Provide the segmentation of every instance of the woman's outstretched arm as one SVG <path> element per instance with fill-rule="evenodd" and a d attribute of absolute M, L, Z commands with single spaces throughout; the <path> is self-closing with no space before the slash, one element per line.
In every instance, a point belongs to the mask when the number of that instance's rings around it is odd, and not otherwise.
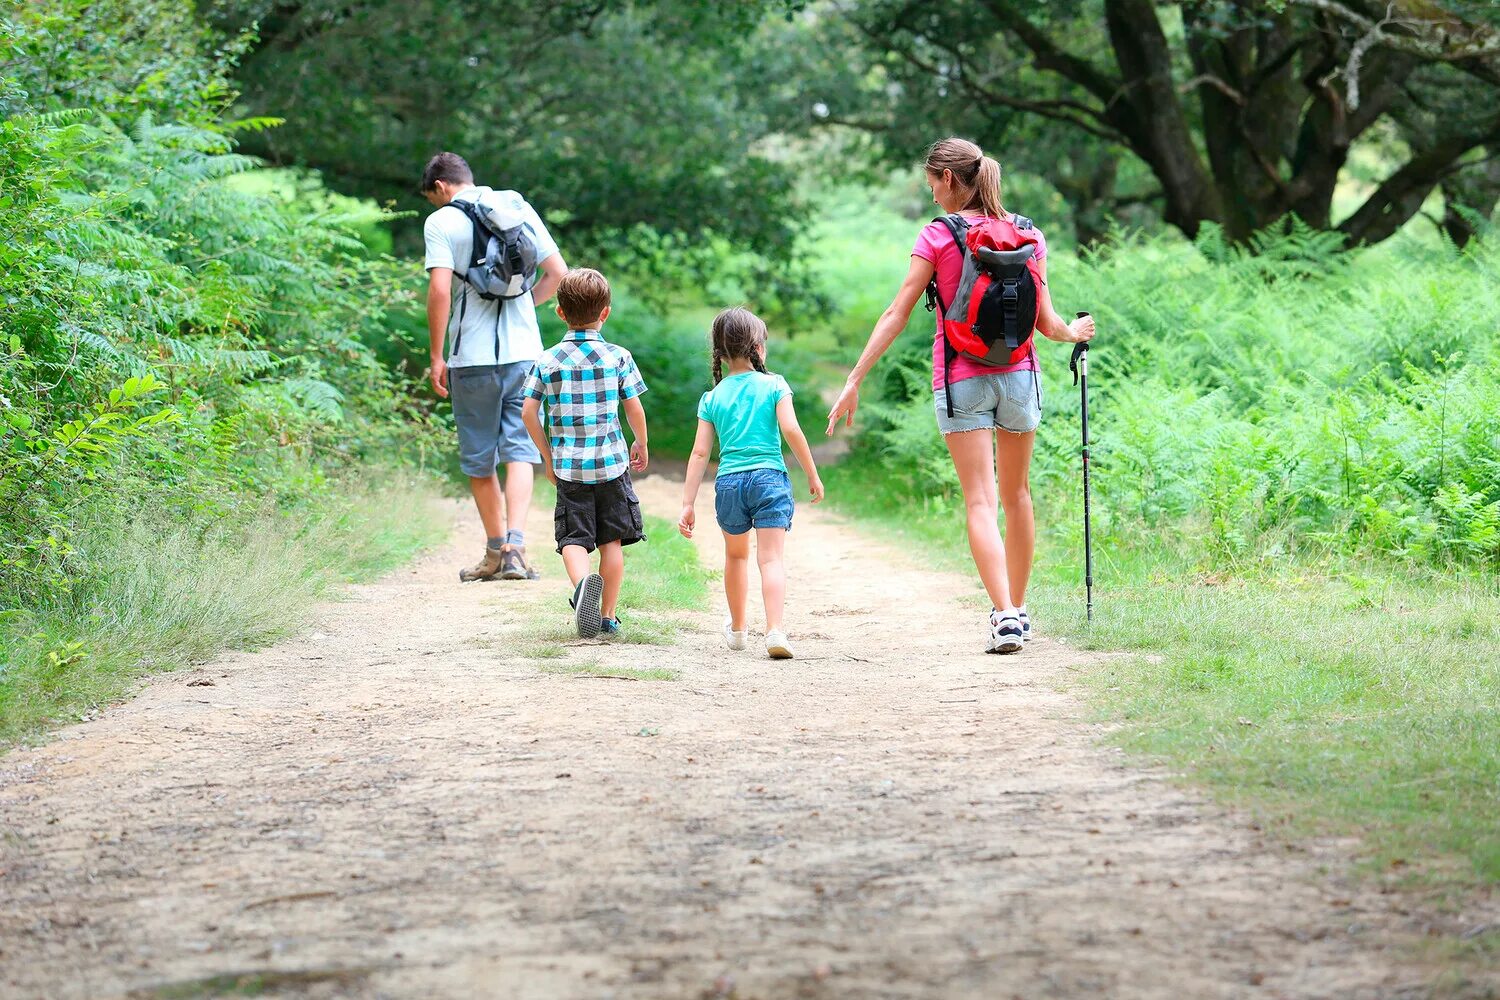
<path fill-rule="evenodd" d="M 1045 259 L 1037 264 L 1043 280 L 1039 295 L 1037 330 L 1049 339 L 1066 343 L 1076 343 L 1091 340 L 1095 332 L 1095 325 L 1092 316 L 1079 317 L 1070 324 L 1057 313 L 1051 301 L 1050 289 L 1046 281 L 1046 263 Z"/>
<path fill-rule="evenodd" d="M 826 434 L 831 435 L 841 418 L 847 427 L 851 427 L 858 404 L 859 388 L 864 378 L 904 329 L 916 304 L 923 294 L 934 273 L 933 263 L 913 255 L 910 268 L 895 297 L 877 321 L 862 354 L 847 378 L 845 386 L 830 412 Z"/>

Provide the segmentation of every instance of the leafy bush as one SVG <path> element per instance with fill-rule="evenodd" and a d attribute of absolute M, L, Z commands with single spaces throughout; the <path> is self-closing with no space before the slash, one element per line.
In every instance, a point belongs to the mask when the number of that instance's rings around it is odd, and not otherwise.
<path fill-rule="evenodd" d="M 1295 228 L 1280 237 L 1263 237 L 1252 252 L 1227 247 L 1212 229 L 1193 244 L 1122 235 L 1097 254 L 1052 264 L 1054 283 L 1067 302 L 1090 306 L 1103 332 L 1090 354 L 1095 497 L 1103 529 L 1121 537 L 1190 520 L 1202 526 L 1207 556 L 1218 562 L 1265 558 L 1297 551 L 1364 550 L 1425 562 L 1500 565 L 1500 337 L 1500 247 L 1476 242 L 1463 252 L 1400 238 L 1378 248 L 1338 254 L 1326 235 Z M 895 473 L 911 478 L 915 492 L 951 496 L 957 485 L 933 428 L 928 375 L 931 318 L 921 312 L 876 381 L 871 438 Z M 1065 379 L 1062 346 L 1041 344 L 1049 416 L 1039 434 L 1034 478 L 1038 491 L 1077 490 L 1077 396 Z"/>
<path fill-rule="evenodd" d="M 120 570 L 121 549 L 96 540 L 141 536 L 132 523 L 172 524 L 174 532 L 208 532 L 272 510 L 306 510 L 328 500 L 331 480 L 371 460 L 419 455 L 430 441 L 431 421 L 412 409 L 411 394 L 371 348 L 385 339 L 386 316 L 412 289 L 407 267 L 369 251 L 330 199 L 244 182 L 260 165 L 234 151 L 234 133 L 270 123 L 216 124 L 211 111 L 227 98 L 220 53 L 211 53 L 187 3 L 83 4 L 57 0 L 18 8 L 0 29 L 0 652 L 69 665 L 92 654 L 58 617 L 75 615 L 79 582 Z M 136 44 L 143 15 L 160 13 L 151 45 Z M 80 94 L 94 106 L 90 111 L 49 110 Z M 77 74 L 67 54 L 110 70 Z M 27 662 L 0 662 L 0 672 L 29 669 Z"/>

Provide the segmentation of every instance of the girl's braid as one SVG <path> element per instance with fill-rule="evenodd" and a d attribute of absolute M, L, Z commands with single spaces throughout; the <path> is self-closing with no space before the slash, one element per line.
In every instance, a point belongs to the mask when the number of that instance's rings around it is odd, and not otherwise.
<path fill-rule="evenodd" d="M 725 358 L 746 358 L 757 372 L 767 373 L 759 348 L 763 345 L 766 337 L 765 323 L 748 310 L 741 307 L 735 307 L 724 310 L 715 317 L 712 326 L 712 369 L 715 385 L 722 380 L 722 363 Z"/>

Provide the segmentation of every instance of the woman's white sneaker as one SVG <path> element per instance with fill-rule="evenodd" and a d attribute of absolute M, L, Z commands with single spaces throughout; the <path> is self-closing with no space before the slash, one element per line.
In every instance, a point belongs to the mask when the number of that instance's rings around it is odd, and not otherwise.
<path fill-rule="evenodd" d="M 1024 646 L 1024 636 L 1019 615 L 1015 611 L 1003 612 L 993 609 L 990 618 L 990 634 L 986 653 L 1011 653 L 1019 651 Z"/>
<path fill-rule="evenodd" d="M 1032 638 L 1032 625 L 1028 614 L 1024 606 L 1016 610 L 1022 627 L 1022 637 L 1024 642 L 1030 642 Z"/>
<path fill-rule="evenodd" d="M 746 649 L 746 630 L 735 631 L 732 626 L 732 616 L 726 616 L 723 632 L 727 647 L 731 650 L 739 651 Z"/>
<path fill-rule="evenodd" d="M 787 635 L 783 630 L 778 629 L 770 632 L 766 635 L 766 647 L 768 656 L 773 659 L 790 659 L 795 657 L 789 643 Z"/>

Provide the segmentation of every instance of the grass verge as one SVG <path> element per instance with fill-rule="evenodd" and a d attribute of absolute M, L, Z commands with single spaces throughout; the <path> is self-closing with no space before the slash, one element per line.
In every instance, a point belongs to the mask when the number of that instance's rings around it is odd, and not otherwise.
<path fill-rule="evenodd" d="M 1288 836 L 1337 834 L 1361 836 L 1368 867 L 1431 885 L 1471 886 L 1500 882 L 1500 659 L 1500 582 L 1475 575 L 1443 576 L 1417 568 L 1353 560 L 1259 563 L 1225 572 L 1193 546 L 1194 533 L 1096 542 L 1096 615 L 1085 624 L 1081 545 L 1075 525 L 1057 523 L 1039 541 L 1036 578 L 1027 600 L 1040 629 L 1090 648 L 1128 650 L 1148 655 L 1110 660 L 1088 675 L 1084 689 L 1116 729 L 1121 746 L 1179 770 Z M 958 506 L 914 500 L 885 483 L 877 468 L 853 463 L 827 471 L 830 498 L 840 510 L 907 541 L 937 563 L 972 574 Z M 1038 497 L 1038 520 L 1081 518 L 1076 499 L 1050 504 Z"/>
<path fill-rule="evenodd" d="M 677 533 L 675 525 L 661 518 L 645 517 L 646 542 L 626 549 L 626 573 L 618 606 L 623 626 L 623 637 L 614 641 L 591 641 L 583 645 L 597 653 L 611 646 L 666 646 L 674 643 L 680 626 L 679 612 L 701 609 L 708 596 L 709 574 L 700 566 L 694 545 Z M 570 649 L 581 644 L 570 619 L 557 614 L 562 608 L 549 603 L 538 607 L 530 618 L 506 644 L 524 659 L 538 661 L 539 668 L 549 673 L 628 677 L 639 680 L 677 680 L 680 672 L 666 667 L 633 668 L 590 662 L 565 662 Z"/>
<path fill-rule="evenodd" d="M 548 664 L 541 667 L 542 671 L 546 673 L 646 681 L 674 681 L 679 679 L 681 673 L 674 669 L 661 667 L 639 668 L 600 665 L 596 663 L 579 663 L 575 664 Z"/>
<path fill-rule="evenodd" d="M 46 606 L 13 613 L 0 623 L 0 747 L 38 735 L 47 728 L 87 717 L 93 710 L 124 695 L 139 677 L 212 657 L 224 648 L 258 648 L 304 627 L 313 604 L 343 583 L 373 577 L 443 537 L 447 522 L 428 489 L 394 475 L 382 489 L 325 498 L 291 512 L 269 509 L 240 523 L 169 521 L 145 513 L 130 520 L 89 526 L 78 536 L 92 563 L 110 570 L 84 579 Z"/>

